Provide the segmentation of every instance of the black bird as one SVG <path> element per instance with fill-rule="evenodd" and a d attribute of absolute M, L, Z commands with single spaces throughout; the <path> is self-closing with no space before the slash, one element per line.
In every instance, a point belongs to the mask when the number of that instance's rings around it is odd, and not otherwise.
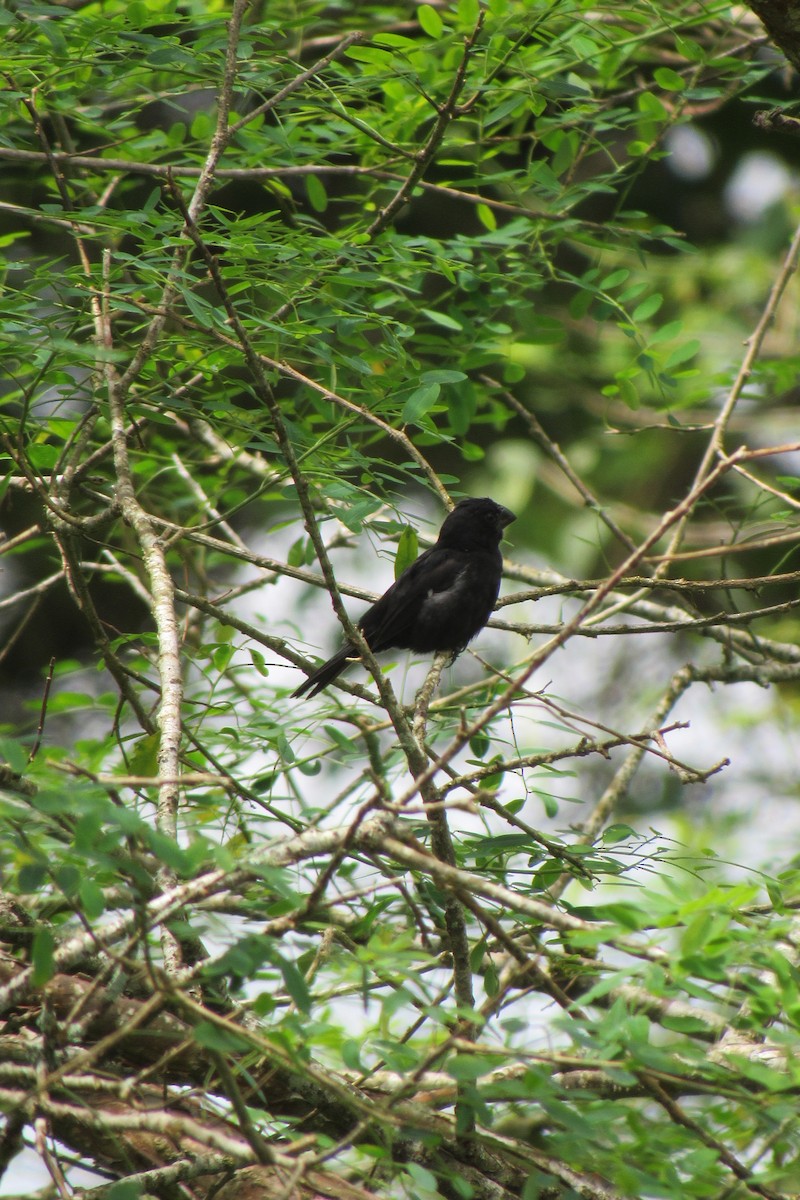
<path fill-rule="evenodd" d="M 408 649 L 421 653 L 450 651 L 454 659 L 487 623 L 498 597 L 503 560 L 499 548 L 504 528 L 516 519 L 514 513 L 489 498 L 461 500 L 443 522 L 436 544 L 418 557 L 372 607 L 361 617 L 358 626 L 373 654 L 392 648 Z M 360 656 L 357 648 L 349 642 L 314 672 L 293 692 L 291 696 L 316 695 L 337 677 L 347 664 Z"/>

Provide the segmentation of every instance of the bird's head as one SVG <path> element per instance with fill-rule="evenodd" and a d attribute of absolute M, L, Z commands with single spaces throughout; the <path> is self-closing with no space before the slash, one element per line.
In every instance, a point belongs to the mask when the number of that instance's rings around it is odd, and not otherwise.
<path fill-rule="evenodd" d="M 515 514 L 505 507 L 498 504 L 489 497 L 483 498 L 469 498 L 459 501 L 443 523 L 439 536 L 438 544 L 468 550 L 480 548 L 494 548 L 499 544 L 506 526 L 516 519 Z"/>

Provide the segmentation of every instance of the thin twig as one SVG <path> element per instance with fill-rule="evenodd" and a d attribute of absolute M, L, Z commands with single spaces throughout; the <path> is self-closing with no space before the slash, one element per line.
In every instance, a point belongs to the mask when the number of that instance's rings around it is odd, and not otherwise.
<path fill-rule="evenodd" d="M 47 704 L 52 683 L 55 665 L 55 658 L 51 658 L 49 664 L 48 671 L 46 676 L 35 739 L 28 756 L 28 762 L 32 763 L 36 756 L 39 750 L 43 736 L 47 710 Z"/>

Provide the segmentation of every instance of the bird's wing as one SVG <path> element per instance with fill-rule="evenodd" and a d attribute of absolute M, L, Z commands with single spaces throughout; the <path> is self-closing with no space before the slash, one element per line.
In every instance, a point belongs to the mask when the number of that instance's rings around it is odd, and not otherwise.
<path fill-rule="evenodd" d="M 407 647 L 426 603 L 456 588 L 465 570 L 467 556 L 459 552 L 434 546 L 419 556 L 361 619 L 360 626 L 371 649 L 376 652 L 393 647 Z"/>

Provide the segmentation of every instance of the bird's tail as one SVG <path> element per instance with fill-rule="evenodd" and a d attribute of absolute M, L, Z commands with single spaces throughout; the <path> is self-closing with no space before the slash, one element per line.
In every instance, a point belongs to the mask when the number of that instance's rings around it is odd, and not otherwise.
<path fill-rule="evenodd" d="M 314 696 L 326 687 L 334 680 L 349 662 L 358 657 L 352 645 L 345 645 L 315 671 L 291 694 L 292 699 L 307 695 Z"/>

